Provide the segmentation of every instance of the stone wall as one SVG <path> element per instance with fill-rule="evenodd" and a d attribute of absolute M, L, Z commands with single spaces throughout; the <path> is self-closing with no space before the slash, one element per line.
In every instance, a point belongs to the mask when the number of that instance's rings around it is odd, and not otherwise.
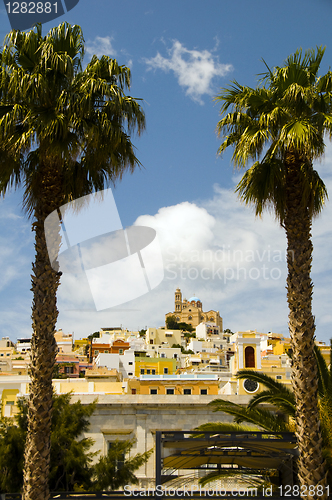
<path fill-rule="evenodd" d="M 217 397 L 213 396 L 192 396 L 174 395 L 170 396 L 154 395 L 123 395 L 119 396 L 113 395 L 85 395 L 72 395 L 72 403 L 80 399 L 83 404 L 88 404 L 98 398 L 96 410 L 90 419 L 91 424 L 89 432 L 84 435 L 93 439 L 95 443 L 91 451 L 99 451 L 104 455 L 108 450 L 108 443 L 115 440 L 135 439 L 135 443 L 131 451 L 132 455 L 144 452 L 155 447 L 155 431 L 169 431 L 173 430 L 186 431 L 192 430 L 199 425 L 209 422 L 232 422 L 232 417 L 221 412 L 214 412 L 207 404 Z M 136 474 L 140 481 L 139 486 L 146 488 L 154 486 L 155 476 L 155 457 L 154 452 L 147 463 L 138 470 Z M 231 401 L 238 403 L 247 404 L 251 397 L 225 396 Z"/>

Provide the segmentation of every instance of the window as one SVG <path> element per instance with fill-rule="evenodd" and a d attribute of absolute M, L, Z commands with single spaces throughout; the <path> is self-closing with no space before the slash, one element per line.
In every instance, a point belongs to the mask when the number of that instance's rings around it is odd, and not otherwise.
<path fill-rule="evenodd" d="M 132 372 L 128 372 L 128 376 L 133 376 L 133 373 Z"/>
<path fill-rule="evenodd" d="M 158 390 L 154 388 L 150 388 L 150 395 L 156 395 L 158 394 Z"/>
<path fill-rule="evenodd" d="M 94 353 L 96 355 L 100 354 L 99 353 L 99 350 L 95 350 Z"/>
<path fill-rule="evenodd" d="M 154 343 L 153 339 L 150 339 L 150 344 L 153 344 Z"/>
<path fill-rule="evenodd" d="M 164 368 L 163 372 L 165 373 L 163 374 L 168 374 L 168 368 Z"/>
<path fill-rule="evenodd" d="M 104 350 L 104 353 L 109 353 L 109 350 Z"/>
<path fill-rule="evenodd" d="M 192 391 L 190 390 L 192 389 L 187 388 L 183 389 L 183 394 L 186 395 L 191 395 Z"/>
<path fill-rule="evenodd" d="M 152 375 L 155 375 L 156 374 L 156 370 L 154 369 L 152 369 Z"/>
<path fill-rule="evenodd" d="M 192 316 L 191 315 L 187 317 L 189 318 L 187 319 L 192 320 Z"/>
<path fill-rule="evenodd" d="M 140 374 L 142 374 L 143 375 L 145 371 L 144 369 L 140 369 Z"/>
<path fill-rule="evenodd" d="M 119 349 L 119 354 L 122 355 L 123 353 L 123 349 Z"/>
<path fill-rule="evenodd" d="M 207 395 L 208 394 L 207 389 L 200 389 L 200 394 L 203 395 Z"/>
<path fill-rule="evenodd" d="M 150 374 L 151 372 L 151 370 L 149 369 L 147 369 L 147 374 Z"/>
<path fill-rule="evenodd" d="M 166 390 L 166 394 L 169 395 L 174 395 L 174 388 L 167 388 Z"/>
<path fill-rule="evenodd" d="M 134 362 L 130 361 L 129 360 L 128 365 L 132 366 L 130 365 L 133 365 L 133 363 Z"/>
<path fill-rule="evenodd" d="M 282 378 L 282 376 L 280 375 L 276 375 L 276 380 L 281 380 Z"/>
<path fill-rule="evenodd" d="M 125 458 L 125 454 L 123 453 L 119 453 L 117 455 L 116 462 L 115 468 L 117 472 L 118 471 L 124 466 Z M 114 449 L 115 452 L 117 448 L 117 443 L 109 442 L 108 445 L 108 449 L 109 451 L 113 449 Z"/>
<path fill-rule="evenodd" d="M 250 393 L 256 392 L 258 390 L 259 386 L 259 384 L 255 381 L 249 379 L 245 379 L 243 383 L 243 386 L 246 391 Z"/>
<path fill-rule="evenodd" d="M 134 395 L 136 394 L 136 388 L 132 388 L 131 390 L 131 394 Z"/>
<path fill-rule="evenodd" d="M 161 353 L 160 357 L 163 358 L 167 357 L 166 356 L 165 353 Z"/>

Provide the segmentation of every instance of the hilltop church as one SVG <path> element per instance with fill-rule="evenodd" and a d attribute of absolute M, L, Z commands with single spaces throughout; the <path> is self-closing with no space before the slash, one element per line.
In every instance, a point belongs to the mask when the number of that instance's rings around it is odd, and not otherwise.
<path fill-rule="evenodd" d="M 220 331 L 223 331 L 222 319 L 220 316 L 219 311 L 215 311 L 211 310 L 204 313 L 202 303 L 198 297 L 194 296 L 188 299 L 182 299 L 182 295 L 181 291 L 178 287 L 175 292 L 175 305 L 174 312 L 170 312 L 165 315 L 165 319 L 170 316 L 175 316 L 178 322 L 184 322 L 190 324 L 195 328 L 202 322 L 206 322 L 213 323 L 220 327 Z"/>

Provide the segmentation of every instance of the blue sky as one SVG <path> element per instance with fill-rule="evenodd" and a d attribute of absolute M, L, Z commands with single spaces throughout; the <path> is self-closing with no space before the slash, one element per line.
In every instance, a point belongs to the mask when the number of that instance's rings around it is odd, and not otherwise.
<path fill-rule="evenodd" d="M 233 191 L 241 173 L 233 171 L 230 161 L 231 150 L 221 158 L 217 156 L 219 141 L 215 133 L 219 110 L 212 98 L 235 78 L 240 84 L 255 86 L 259 74 L 265 69 L 262 59 L 270 66 L 281 65 L 287 56 L 298 48 L 327 47 L 320 72 L 326 72 L 332 64 L 331 2 L 327 0 L 281 0 L 274 2 L 241 0 L 237 2 L 190 0 L 120 0 L 81 0 L 73 10 L 42 28 L 44 32 L 63 21 L 82 26 L 86 44 L 86 63 L 93 53 L 109 55 L 132 69 L 131 95 L 142 99 L 147 125 L 145 133 L 140 137 L 133 137 L 138 157 L 144 168 L 124 177 L 113 192 L 123 226 L 147 225 L 156 229 L 163 256 L 165 276 L 161 284 L 148 294 L 117 307 L 94 313 L 86 304 L 83 294 L 64 278 L 58 294 L 59 314 L 58 327 L 78 338 L 105 327 L 121 325 L 133 329 L 163 325 L 165 313 L 173 310 L 174 290 L 180 286 L 186 299 L 195 294 L 202 300 L 204 310 L 219 310 L 226 328 L 288 334 L 286 294 L 285 234 L 269 213 L 257 221 L 251 209 L 241 205 Z M 34 255 L 31 223 L 20 209 L 22 192 L 9 193 L 0 203 L 0 336 L 8 335 L 13 339 L 31 334 L 31 313 L 30 270 Z M 316 317 L 317 339 L 329 342 L 332 319 L 330 304 L 332 267 L 329 254 L 332 243 L 331 221 L 332 211 L 329 201 L 322 215 L 313 224 L 314 260 L 312 277 L 315 285 L 313 311 Z M 316 166 L 332 193 L 332 148 L 327 144 L 326 157 Z M 0 11 L 0 39 L 11 29 L 3 7 Z"/>

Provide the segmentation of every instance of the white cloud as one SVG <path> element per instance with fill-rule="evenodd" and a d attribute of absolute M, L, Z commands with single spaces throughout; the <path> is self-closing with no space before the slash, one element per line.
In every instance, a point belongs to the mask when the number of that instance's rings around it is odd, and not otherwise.
<path fill-rule="evenodd" d="M 165 72 L 173 71 L 177 79 L 180 86 L 186 88 L 186 94 L 196 102 L 203 103 L 201 96 L 205 94 L 213 94 L 212 80 L 217 76 L 222 77 L 229 73 L 233 69 L 231 64 L 221 64 L 215 56 L 209 50 L 190 50 L 184 47 L 179 41 L 175 40 L 171 49 L 168 49 L 169 57 L 164 57 L 158 52 L 154 58 L 144 60 L 150 69 L 160 69 Z"/>
<path fill-rule="evenodd" d="M 240 202 L 232 189 L 226 189 L 215 184 L 213 197 L 203 202 L 195 203 L 184 202 L 173 206 L 163 207 L 154 215 L 142 215 L 136 220 L 136 225 L 153 227 L 157 233 L 163 256 L 165 275 L 163 282 L 151 292 L 120 307 L 109 309 L 100 313 L 84 310 L 88 296 L 83 287 L 76 288 L 77 298 L 69 289 L 60 291 L 59 296 L 60 313 L 59 326 L 68 331 L 75 331 L 77 336 L 85 336 L 97 328 L 111 324 L 136 329 L 148 326 L 160 326 L 164 324 L 164 314 L 174 310 L 174 291 L 179 286 L 187 299 L 194 294 L 201 298 L 205 310 L 219 310 L 224 320 L 224 326 L 236 330 L 256 329 L 263 332 L 272 331 L 288 335 L 288 314 L 286 296 L 286 234 L 270 213 L 265 213 L 261 219 L 255 217 L 253 211 Z M 332 232 L 330 222 L 332 218 L 332 205 L 328 201 L 322 215 L 313 222 L 314 258 L 312 276 L 315 287 L 314 292 L 313 311 L 316 317 L 317 338 L 328 343 L 331 327 L 330 302 L 332 266 L 330 255 L 332 244 Z M 329 192 L 332 192 L 332 175 L 325 174 L 324 178 Z M 68 311 L 69 303 L 75 309 L 81 300 L 82 312 Z"/>
<path fill-rule="evenodd" d="M 92 41 L 88 41 L 85 47 L 85 51 L 89 56 L 96 55 L 99 57 L 106 55 L 111 57 L 115 57 L 117 53 L 112 44 L 113 38 L 109 36 L 103 37 L 98 36 Z"/>

